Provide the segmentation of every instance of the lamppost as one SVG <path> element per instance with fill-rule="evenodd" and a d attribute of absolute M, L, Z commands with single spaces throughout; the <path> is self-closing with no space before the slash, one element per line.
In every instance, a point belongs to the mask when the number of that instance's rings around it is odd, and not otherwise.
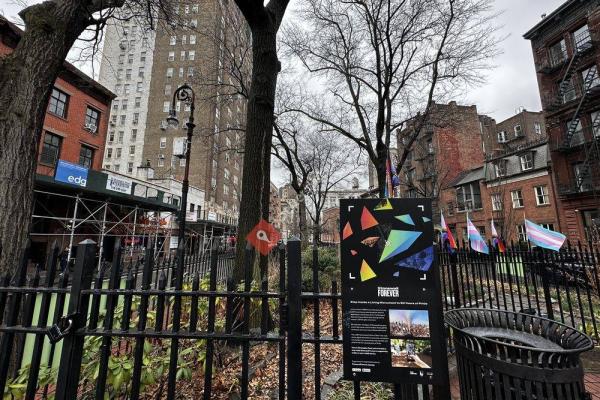
<path fill-rule="evenodd" d="M 179 213 L 179 224 L 177 258 L 177 267 L 175 285 L 175 290 L 178 291 L 182 290 L 183 282 L 184 259 L 185 251 L 185 228 L 186 222 L 187 200 L 189 185 L 189 164 L 191 149 L 191 142 L 193 135 L 194 124 L 195 94 L 191 87 L 186 83 L 181 86 L 174 92 L 173 96 L 172 103 L 167 121 L 169 126 L 177 127 L 179 122 L 176 116 L 176 101 L 180 101 L 186 104 L 190 105 L 190 116 L 186 124 L 187 130 L 187 134 L 185 152 L 185 167 L 184 178 L 182 184 L 182 190 L 181 203 Z M 178 341 L 176 337 L 171 340 L 169 374 L 167 391 L 169 398 L 175 398 L 175 382 L 178 352 Z M 181 312 L 181 296 L 175 296 L 173 320 L 173 331 L 177 332 L 180 328 Z"/>
<path fill-rule="evenodd" d="M 178 126 L 179 122 L 176 115 L 176 100 L 190 105 L 190 116 L 186 124 L 187 130 L 187 136 L 185 144 L 185 164 L 184 177 L 182 183 L 182 193 L 179 213 L 178 238 L 178 263 L 177 280 L 183 277 L 183 246 L 185 234 L 187 203 L 187 199 L 189 188 L 189 171 L 191 148 L 191 143 L 193 135 L 194 124 L 195 94 L 192 88 L 186 83 L 176 89 L 173 95 L 172 103 L 167 120 L 168 125 L 175 128 Z"/>

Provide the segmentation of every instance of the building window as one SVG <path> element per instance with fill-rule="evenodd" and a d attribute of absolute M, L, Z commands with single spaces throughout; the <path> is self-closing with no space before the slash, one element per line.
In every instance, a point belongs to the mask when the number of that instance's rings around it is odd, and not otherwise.
<path fill-rule="evenodd" d="M 126 80 L 130 80 L 131 78 L 132 71 L 131 69 L 127 69 L 126 72 L 125 76 Z"/>
<path fill-rule="evenodd" d="M 592 189 L 593 185 L 592 184 L 591 174 L 588 173 L 588 168 L 586 168 L 583 162 L 573 164 L 573 170 L 576 182 L 577 190 L 583 191 L 587 191 Z"/>
<path fill-rule="evenodd" d="M 517 227 L 518 240 L 521 242 L 523 242 L 527 241 L 526 229 L 524 224 L 518 224 Z"/>
<path fill-rule="evenodd" d="M 193 61 L 195 58 L 195 50 L 190 50 L 188 53 L 188 60 Z"/>
<path fill-rule="evenodd" d="M 128 174 L 132 174 L 133 172 L 133 163 L 131 162 L 128 163 L 127 172 Z"/>
<path fill-rule="evenodd" d="M 140 78 L 144 78 L 144 67 L 139 67 L 138 72 L 138 77 Z"/>
<path fill-rule="evenodd" d="M 534 122 L 534 129 L 536 134 L 540 135 L 542 134 L 542 130 L 541 123 L 539 122 Z"/>
<path fill-rule="evenodd" d="M 121 115 L 120 118 L 120 124 L 121 126 L 125 125 L 126 121 L 126 117 L 128 116 L 125 115 Z"/>
<path fill-rule="evenodd" d="M 53 114 L 66 119 L 68 104 L 69 96 L 65 93 L 55 88 L 53 88 L 49 102 L 48 111 Z"/>
<path fill-rule="evenodd" d="M 132 129 L 131 134 L 131 141 L 134 142 L 137 140 L 137 129 Z"/>
<path fill-rule="evenodd" d="M 118 134 L 118 144 L 122 144 L 123 143 L 124 135 L 124 131 L 119 131 Z"/>
<path fill-rule="evenodd" d="M 105 164 L 104 167 L 104 169 L 109 170 L 111 169 L 111 165 L 109 164 Z"/>
<path fill-rule="evenodd" d="M 122 110 L 127 110 L 128 106 L 128 99 L 123 99 L 122 102 Z"/>
<path fill-rule="evenodd" d="M 168 101 L 164 101 L 163 104 L 163 112 L 168 113 L 170 110 L 170 102 Z"/>
<path fill-rule="evenodd" d="M 194 13 L 198 13 L 199 9 L 199 8 L 198 4 L 194 4 L 192 7 L 192 12 Z"/>
<path fill-rule="evenodd" d="M 143 83 L 141 82 L 137 82 L 136 85 L 136 91 L 137 93 L 141 93 L 143 90 Z"/>
<path fill-rule="evenodd" d="M 555 66 L 560 64 L 566 60 L 567 56 L 566 43 L 564 39 L 549 47 L 549 52 L 550 66 Z"/>
<path fill-rule="evenodd" d="M 122 69 L 118 69 L 117 72 L 117 80 L 121 80 L 123 76 L 123 71 Z"/>
<path fill-rule="evenodd" d="M 43 146 L 40 157 L 40 162 L 47 165 L 55 166 L 59 158 L 62 141 L 62 139 L 60 136 L 56 135 L 46 132 L 44 136 Z"/>
<path fill-rule="evenodd" d="M 174 53 L 175 55 L 174 51 L 170 51 L 168 54 L 168 61 L 174 61 Z"/>
<path fill-rule="evenodd" d="M 129 155 L 135 155 L 135 146 L 130 146 L 129 149 Z"/>
<path fill-rule="evenodd" d="M 159 147 L 162 149 L 166 148 L 166 137 L 161 137 L 160 140 Z"/>
<path fill-rule="evenodd" d="M 114 167 L 114 171 L 116 172 L 120 172 L 120 164 L 115 164 Z"/>
<path fill-rule="evenodd" d="M 546 229 L 553 231 L 555 230 L 554 228 L 554 224 L 552 223 L 541 223 L 540 226 Z"/>
<path fill-rule="evenodd" d="M 114 142 L 114 131 L 110 131 L 112 132 L 109 132 L 109 136 L 108 141 L 110 143 Z"/>
<path fill-rule="evenodd" d="M 506 131 L 499 131 L 497 135 L 498 139 L 498 143 L 505 143 L 507 140 Z"/>
<path fill-rule="evenodd" d="M 184 158 L 180 158 L 179 161 L 179 165 L 182 167 L 184 167 L 186 163 L 186 159 Z"/>
<path fill-rule="evenodd" d="M 513 208 L 520 208 L 524 207 L 524 201 L 522 193 L 521 189 L 517 190 L 511 191 L 511 196 Z"/>
<path fill-rule="evenodd" d="M 573 38 L 576 50 L 579 51 L 584 50 L 588 48 L 591 42 L 591 38 L 589 28 L 587 24 L 586 24 L 573 32 Z"/>
<path fill-rule="evenodd" d="M 86 128 L 90 130 L 90 132 L 95 133 L 99 124 L 100 112 L 88 106 L 86 110 L 85 125 Z"/>
<path fill-rule="evenodd" d="M 186 53 L 185 51 L 181 51 L 180 56 L 180 61 L 185 61 L 186 57 Z"/>
<path fill-rule="evenodd" d="M 196 44 L 196 35 L 190 35 L 189 38 L 189 43 L 192 45 Z"/>
<path fill-rule="evenodd" d="M 93 161 L 94 149 L 90 147 L 83 145 L 82 144 L 80 151 L 79 161 L 79 165 L 83 166 L 87 168 L 92 168 Z"/>
<path fill-rule="evenodd" d="M 572 146 L 576 146 L 582 144 L 584 141 L 584 134 L 581 119 L 576 120 L 577 124 L 575 125 L 573 120 L 567 121 L 566 132 L 567 132 L 566 137 L 570 136 L 569 144 Z"/>
<path fill-rule="evenodd" d="M 170 40 L 169 44 L 173 46 L 174 45 L 176 45 L 177 39 L 177 37 L 175 36 L 170 36 Z"/>
<path fill-rule="evenodd" d="M 194 75 L 194 67 L 191 66 L 189 67 L 188 68 L 187 76 L 189 77 L 193 77 Z"/>
<path fill-rule="evenodd" d="M 171 90 L 172 86 L 170 84 L 166 84 L 168 85 L 165 85 L 164 91 L 164 95 L 169 95 L 171 94 Z"/>
<path fill-rule="evenodd" d="M 112 105 L 112 110 L 114 111 L 118 111 L 119 107 L 119 103 L 118 100 L 113 100 Z"/>
<path fill-rule="evenodd" d="M 584 90 L 586 90 L 600 85 L 600 78 L 598 75 L 597 65 L 594 65 L 582 71 L 581 74 L 582 81 L 584 84 Z"/>
<path fill-rule="evenodd" d="M 136 113 L 133 114 L 133 119 L 132 123 L 135 125 L 137 125 L 139 122 L 139 116 L 140 114 L 136 112 Z"/>
<path fill-rule="evenodd" d="M 190 24 L 191 27 L 196 29 L 198 24 L 197 19 L 191 19 Z"/>
<path fill-rule="evenodd" d="M 514 126 L 514 133 L 515 137 L 519 137 L 523 136 L 522 127 L 520 124 L 518 124 Z"/>
<path fill-rule="evenodd" d="M 184 69 L 185 68 L 181 67 L 179 69 L 179 78 L 182 78 L 184 75 Z"/>
<path fill-rule="evenodd" d="M 117 158 L 121 158 L 122 154 L 122 148 L 118 147 L 117 149 L 116 147 L 115 157 Z"/>
<path fill-rule="evenodd" d="M 494 211 L 500 211 L 503 209 L 503 205 L 502 194 L 498 193 L 491 195 L 492 205 L 493 212 Z"/>
<path fill-rule="evenodd" d="M 141 104 L 141 97 L 136 97 L 135 100 L 135 108 L 140 108 Z"/>
<path fill-rule="evenodd" d="M 574 83 L 572 78 L 571 78 L 565 82 L 565 86 L 563 90 L 562 100 L 563 104 L 567 103 L 575 99 L 576 99 L 577 95 Z M 558 84 L 560 89 L 560 81 Z"/>
<path fill-rule="evenodd" d="M 167 72 L 166 74 L 167 78 L 172 78 L 173 76 L 173 68 L 167 68 Z"/>
<path fill-rule="evenodd" d="M 124 62 L 124 55 L 122 54 L 121 53 L 118 57 L 118 64 L 122 65 Z"/>
<path fill-rule="evenodd" d="M 106 158 L 108 159 L 112 158 L 112 154 L 113 150 L 112 148 L 107 148 L 106 154 Z"/>
<path fill-rule="evenodd" d="M 536 202 L 538 206 L 544 205 L 548 205 L 550 203 L 549 200 L 548 188 L 544 185 L 545 186 L 538 186 L 534 187 L 534 190 L 536 198 Z"/>
<path fill-rule="evenodd" d="M 128 61 L 127 59 L 128 64 L 133 64 L 133 54 L 129 53 L 131 54 L 128 54 Z"/>
<path fill-rule="evenodd" d="M 145 63 L 146 59 L 146 52 L 141 52 L 140 55 L 140 61 L 141 63 Z"/>
<path fill-rule="evenodd" d="M 164 155 L 159 155 L 158 160 L 158 166 L 160 167 L 164 167 Z"/>
<path fill-rule="evenodd" d="M 496 178 L 500 178 L 506 176 L 507 170 L 507 160 L 503 159 L 499 160 L 494 163 L 494 170 Z"/>
<path fill-rule="evenodd" d="M 475 182 L 458 187 L 456 193 L 458 209 L 459 211 L 463 211 L 476 209 L 480 209 L 482 208 L 480 187 L 478 182 Z"/>
<path fill-rule="evenodd" d="M 116 84 L 115 87 L 115 93 L 119 95 L 121 94 L 121 90 L 122 86 L 121 84 Z"/>
<path fill-rule="evenodd" d="M 125 84 L 124 87 L 124 94 L 126 95 L 130 93 L 130 84 Z"/>
<path fill-rule="evenodd" d="M 533 169 L 533 154 L 531 151 L 520 156 L 519 157 L 522 172 L 523 171 L 529 170 Z"/>

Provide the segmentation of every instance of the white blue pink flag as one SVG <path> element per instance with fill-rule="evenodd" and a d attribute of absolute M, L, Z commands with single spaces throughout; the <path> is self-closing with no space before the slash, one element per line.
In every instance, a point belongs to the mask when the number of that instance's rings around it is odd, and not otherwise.
<path fill-rule="evenodd" d="M 475 251 L 486 254 L 489 254 L 489 249 L 487 244 L 480 234 L 477 229 L 470 220 L 467 215 L 467 231 L 470 244 L 471 248 Z"/>
<path fill-rule="evenodd" d="M 563 244 L 566 238 L 566 236 L 558 232 L 552 231 L 525 219 L 525 224 L 528 240 L 533 244 L 537 246 L 555 251 L 559 251 Z"/>

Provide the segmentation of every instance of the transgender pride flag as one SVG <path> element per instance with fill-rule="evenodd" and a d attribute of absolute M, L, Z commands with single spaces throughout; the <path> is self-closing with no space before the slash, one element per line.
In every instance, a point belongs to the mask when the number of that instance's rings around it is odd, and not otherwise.
<path fill-rule="evenodd" d="M 537 246 L 555 251 L 559 251 L 563 244 L 566 238 L 566 236 L 558 232 L 553 231 L 545 228 L 530 221 L 525 218 L 525 224 L 528 240 Z"/>
<path fill-rule="evenodd" d="M 482 237 L 477 229 L 470 220 L 467 215 L 467 231 L 470 244 L 471 248 L 475 251 L 486 254 L 489 254 L 489 249 L 486 242 Z"/>

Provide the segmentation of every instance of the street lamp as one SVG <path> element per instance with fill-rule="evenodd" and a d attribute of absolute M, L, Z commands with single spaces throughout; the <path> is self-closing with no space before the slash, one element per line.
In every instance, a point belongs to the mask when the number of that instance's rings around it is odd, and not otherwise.
<path fill-rule="evenodd" d="M 190 106 L 190 113 L 189 118 L 186 124 L 187 130 L 187 136 L 185 144 L 185 168 L 184 177 L 182 183 L 182 191 L 179 215 L 177 263 L 176 286 L 181 289 L 183 279 L 184 257 L 184 244 L 187 204 L 187 199 L 189 188 L 189 171 L 191 148 L 191 143 L 193 135 L 194 124 L 195 94 L 192 88 L 186 83 L 175 90 L 167 122 L 169 126 L 176 128 L 179 123 L 176 112 L 176 101 L 180 101 Z"/>

